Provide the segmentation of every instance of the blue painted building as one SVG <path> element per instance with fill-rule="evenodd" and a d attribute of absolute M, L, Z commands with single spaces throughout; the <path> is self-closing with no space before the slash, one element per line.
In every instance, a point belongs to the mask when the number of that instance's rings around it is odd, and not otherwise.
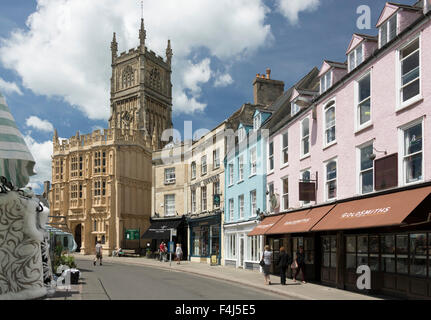
<path fill-rule="evenodd" d="M 228 142 L 227 154 L 225 158 L 225 189 L 224 236 L 224 264 L 247 269 L 259 269 L 259 263 L 263 248 L 263 236 L 248 237 L 247 234 L 257 225 L 259 213 L 266 212 L 266 169 L 267 139 L 269 135 L 267 130 L 262 130 L 261 126 L 270 118 L 272 111 L 267 109 L 257 107 L 249 123 L 244 121 L 239 123 L 235 136 L 230 147 Z"/>

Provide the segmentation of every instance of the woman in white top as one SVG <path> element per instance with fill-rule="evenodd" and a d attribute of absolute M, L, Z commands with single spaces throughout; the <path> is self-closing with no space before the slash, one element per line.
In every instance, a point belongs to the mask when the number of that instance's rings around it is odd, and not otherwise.
<path fill-rule="evenodd" d="M 265 283 L 266 285 L 270 285 L 271 284 L 270 279 L 270 268 L 272 260 L 272 253 L 270 250 L 269 244 L 264 247 L 265 250 L 263 254 L 262 258 L 264 261 L 263 272 L 264 270 Z"/>
<path fill-rule="evenodd" d="M 178 243 L 176 246 L 176 254 L 175 252 L 176 256 L 177 264 L 181 264 L 180 263 L 182 256 L 183 253 L 181 248 L 181 244 Z"/>

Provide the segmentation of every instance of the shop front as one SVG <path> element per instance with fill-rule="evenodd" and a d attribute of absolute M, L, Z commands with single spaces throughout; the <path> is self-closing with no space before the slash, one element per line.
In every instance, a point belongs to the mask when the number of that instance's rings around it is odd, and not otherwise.
<path fill-rule="evenodd" d="M 431 226 L 429 210 L 431 203 L 431 186 L 426 187 L 418 187 L 340 203 L 317 224 L 312 229 L 322 239 L 320 248 L 322 253 L 321 278 L 322 283 L 353 291 L 359 291 L 357 284 L 358 275 L 356 270 L 360 266 L 369 266 L 371 277 L 371 288 L 368 293 L 379 293 L 406 298 L 412 298 L 431 299 Z"/>
<path fill-rule="evenodd" d="M 186 259 L 188 253 L 187 242 L 187 223 L 185 217 L 181 216 L 182 217 L 164 218 L 151 218 L 150 222 L 151 224 L 150 226 L 142 236 L 141 239 L 144 239 L 145 243 L 145 247 L 149 248 L 148 247 L 148 243 L 151 252 L 158 252 L 160 244 L 163 240 L 166 244 L 170 241 L 171 233 L 171 228 L 173 231 L 172 240 L 175 244 L 180 243 L 183 251 L 183 259 Z"/>
<path fill-rule="evenodd" d="M 259 263 L 263 249 L 263 237 L 258 235 L 248 237 L 248 235 L 256 225 L 256 220 L 238 223 L 224 224 L 224 239 L 225 243 L 224 250 L 224 261 L 226 266 L 232 266 L 238 268 L 253 270 L 259 270 Z"/>
<path fill-rule="evenodd" d="M 187 219 L 189 227 L 189 244 L 190 252 L 189 257 L 190 261 L 212 264 L 220 264 L 221 258 L 221 212 L 215 212 L 199 217 L 190 217 Z"/>

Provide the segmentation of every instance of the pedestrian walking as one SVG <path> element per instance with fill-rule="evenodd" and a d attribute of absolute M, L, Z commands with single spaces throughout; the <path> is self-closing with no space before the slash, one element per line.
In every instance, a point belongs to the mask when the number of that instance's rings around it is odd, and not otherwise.
<path fill-rule="evenodd" d="M 177 264 L 180 264 L 180 262 L 182 258 L 183 252 L 181 246 L 181 244 L 179 243 L 177 243 L 176 248 L 176 253 L 175 251 L 176 256 Z"/>
<path fill-rule="evenodd" d="M 100 241 L 98 241 L 96 242 L 95 251 L 95 258 L 93 262 L 93 265 L 96 266 L 97 259 L 98 261 L 99 259 L 99 264 L 101 267 L 102 263 L 102 246 Z"/>
<path fill-rule="evenodd" d="M 160 262 L 161 261 L 165 261 L 166 246 L 164 242 L 165 241 L 162 241 L 159 247 Z"/>
<path fill-rule="evenodd" d="M 270 276 L 270 269 L 272 258 L 272 251 L 271 253 L 270 248 L 267 244 L 264 248 L 264 252 L 262 258 L 262 259 L 264 262 L 263 269 L 265 281 L 265 285 L 271 285 Z"/>
<path fill-rule="evenodd" d="M 286 271 L 288 266 L 291 262 L 291 258 L 286 252 L 285 248 L 281 246 L 280 251 L 279 257 L 277 263 L 277 264 L 280 270 L 280 277 L 281 285 L 286 285 Z"/>
<path fill-rule="evenodd" d="M 296 272 L 294 276 L 294 282 L 296 282 L 296 279 L 300 271 L 301 271 L 302 279 L 302 283 L 306 283 L 305 280 L 305 256 L 302 245 L 301 247 L 300 245 L 299 250 L 296 254 L 296 266 L 297 264 Z"/>

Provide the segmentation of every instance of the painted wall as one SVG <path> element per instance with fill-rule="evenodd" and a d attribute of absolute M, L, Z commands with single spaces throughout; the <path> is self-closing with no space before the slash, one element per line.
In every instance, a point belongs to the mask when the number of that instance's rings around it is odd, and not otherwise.
<path fill-rule="evenodd" d="M 431 180 L 431 114 L 431 25 L 429 21 L 412 34 L 405 37 L 392 46 L 390 50 L 369 64 L 360 67 L 353 78 L 349 80 L 317 104 L 317 120 L 312 120 L 312 111 L 301 114 L 293 121 L 270 137 L 269 142 L 274 141 L 274 157 L 275 168 L 274 173 L 268 175 L 267 183 L 274 183 L 275 193 L 282 194 L 281 178 L 289 175 L 289 194 L 290 206 L 295 208 L 300 206 L 298 183 L 301 171 L 309 167 L 313 176 L 318 171 L 317 203 L 325 202 L 324 193 L 324 162 L 334 157 L 338 158 L 337 173 L 337 199 L 349 197 L 359 194 L 359 175 L 357 153 L 356 147 L 373 140 L 376 150 L 386 150 L 388 155 L 394 153 L 400 154 L 403 146 L 399 139 L 399 127 L 424 116 L 423 128 L 424 136 L 423 156 L 424 160 L 424 181 Z M 397 71 L 398 55 L 397 49 L 413 39 L 420 31 L 420 66 L 422 99 L 401 111 L 396 110 L 398 92 L 397 87 L 398 75 Z M 369 71 L 371 72 L 371 114 L 372 124 L 361 131 L 355 133 L 355 81 Z M 336 143 L 326 148 L 323 147 L 324 131 L 323 107 L 332 99 L 336 100 Z M 310 156 L 300 161 L 300 122 L 309 115 L 311 121 L 310 130 Z M 287 129 L 289 133 L 289 165 L 280 169 L 281 143 L 281 135 Z M 377 158 L 381 158 L 384 154 L 376 152 Z M 402 186 L 402 177 L 399 173 L 399 181 Z"/>

